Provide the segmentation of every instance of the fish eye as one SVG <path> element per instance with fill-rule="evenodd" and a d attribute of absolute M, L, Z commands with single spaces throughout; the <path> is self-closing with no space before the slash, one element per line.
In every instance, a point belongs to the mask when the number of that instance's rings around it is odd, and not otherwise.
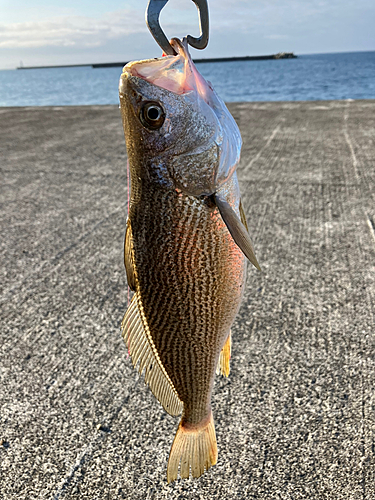
<path fill-rule="evenodd" d="M 144 103 L 140 111 L 140 119 L 143 125 L 151 130 L 155 130 L 161 128 L 165 120 L 165 114 L 164 110 L 158 102 L 149 101 L 149 102 Z"/>

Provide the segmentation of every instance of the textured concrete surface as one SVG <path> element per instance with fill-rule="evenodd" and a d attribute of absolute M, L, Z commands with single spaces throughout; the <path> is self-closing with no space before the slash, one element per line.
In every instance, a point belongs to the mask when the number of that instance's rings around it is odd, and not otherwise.
<path fill-rule="evenodd" d="M 118 107 L 0 108 L 1 225 L 0 436 L 0 499 L 133 499 L 286 499 L 374 500 L 375 496 L 375 309 L 375 101 L 333 102 L 235 104 L 230 107 L 242 131 L 244 144 L 239 176 L 243 199 L 262 272 L 249 268 L 246 295 L 233 329 L 232 371 L 229 380 L 216 378 L 213 403 L 219 450 L 219 464 L 199 479 L 166 484 L 166 462 L 179 419 L 168 417 L 133 370 L 118 328 L 128 301 L 122 250 L 126 215 L 126 152 Z"/>

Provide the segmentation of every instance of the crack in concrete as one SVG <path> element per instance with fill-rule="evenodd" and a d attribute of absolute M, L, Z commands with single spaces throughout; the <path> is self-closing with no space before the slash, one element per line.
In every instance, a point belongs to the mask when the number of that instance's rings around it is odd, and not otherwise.
<path fill-rule="evenodd" d="M 360 177 L 359 175 L 357 165 L 358 167 L 358 161 L 355 154 L 352 142 L 349 135 L 348 130 L 348 108 L 351 102 L 347 102 L 347 107 L 344 114 L 344 128 L 343 130 L 345 139 L 348 146 L 350 150 L 351 154 L 352 163 L 356 178 L 360 184 Z"/>
<path fill-rule="evenodd" d="M 90 229 L 81 236 L 59 252 L 51 259 L 40 264 L 34 271 L 30 273 L 12 287 L 5 291 L 2 297 L 0 297 L 0 303 L 5 303 L 20 287 L 34 276 L 42 273 L 41 278 L 36 283 L 50 274 L 58 265 L 61 258 L 75 248 L 84 241 L 104 223 L 114 215 L 121 211 L 126 207 L 126 202 L 98 222 Z M 52 267 L 46 275 L 44 272 L 47 267 Z"/>
<path fill-rule="evenodd" d="M 246 168 L 250 168 L 261 156 L 263 152 L 267 149 L 269 145 L 272 141 L 278 132 L 280 128 L 280 125 L 277 125 L 268 139 L 265 145 L 261 148 L 257 154 L 249 163 Z"/>
<path fill-rule="evenodd" d="M 368 225 L 370 232 L 371 235 L 374 241 L 374 245 L 375 243 L 375 223 L 373 219 L 368 215 L 366 215 L 366 221 Z"/>
<path fill-rule="evenodd" d="M 64 496 L 68 488 L 74 479 L 77 472 L 84 464 L 99 443 L 105 440 L 108 434 L 110 434 L 110 426 L 112 423 L 118 416 L 121 410 L 128 402 L 130 397 L 136 388 L 140 377 L 137 378 L 135 382 L 122 402 L 116 409 L 109 418 L 104 418 L 102 422 L 106 421 L 106 425 L 102 423 L 97 426 L 97 430 L 102 432 L 96 437 L 93 438 L 81 452 L 74 464 L 72 466 L 69 472 L 54 495 L 52 500 L 58 500 Z"/>

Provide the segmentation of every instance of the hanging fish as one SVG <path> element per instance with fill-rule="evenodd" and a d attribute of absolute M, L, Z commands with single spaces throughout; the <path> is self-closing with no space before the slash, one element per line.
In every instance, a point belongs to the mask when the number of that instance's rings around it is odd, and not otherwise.
<path fill-rule="evenodd" d="M 231 337 L 230 329 L 239 308 L 245 281 L 246 257 L 259 269 L 247 228 L 235 170 L 238 164 L 242 142 L 238 127 L 223 102 L 196 69 L 189 54 L 186 40 L 172 39 L 171 44 L 177 55 L 129 63 L 124 67 L 120 82 L 120 102 L 131 175 L 131 194 L 125 241 L 125 262 L 128 284 L 134 294 L 122 323 L 122 332 L 134 365 L 140 374 L 145 370 L 145 381 L 168 414 L 182 416 L 170 453 L 167 472 L 168 483 L 177 478 L 179 467 L 181 478 L 198 477 L 217 462 L 217 446 L 211 404 L 211 395 L 216 368 L 226 377 L 229 373 Z"/>

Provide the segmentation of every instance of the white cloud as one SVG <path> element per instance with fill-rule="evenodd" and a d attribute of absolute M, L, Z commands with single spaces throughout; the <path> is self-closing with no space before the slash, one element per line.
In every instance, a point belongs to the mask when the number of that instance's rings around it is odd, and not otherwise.
<path fill-rule="evenodd" d="M 373 0 L 277 0 L 209 0 L 210 14 L 210 44 L 205 52 L 192 51 L 195 57 L 214 57 L 240 55 L 256 55 L 277 52 L 281 50 L 299 53 L 350 50 L 374 50 L 373 28 L 375 16 L 375 4 Z M 12 0 L 13 15 L 1 19 L 20 19 L 15 23 L 0 21 L 0 67 L 14 67 L 21 59 L 29 65 L 67 64 L 77 64 L 89 61 L 100 62 L 159 56 L 160 50 L 149 34 L 144 19 L 146 4 L 137 0 L 124 0 L 124 9 L 104 14 L 105 5 L 97 0 L 83 0 L 74 4 L 71 0 L 65 0 L 57 10 L 46 0 L 43 9 L 37 0 L 26 9 L 20 9 L 23 0 Z M 167 37 L 181 37 L 187 34 L 198 36 L 199 27 L 196 9 L 191 0 L 173 0 L 167 4 L 161 15 L 161 25 Z M 116 5 L 111 1 L 109 5 Z"/>
<path fill-rule="evenodd" d="M 269 34 L 271 35 L 266 35 L 265 38 L 273 40 L 282 40 L 290 38 L 289 36 L 280 34 Z"/>
<path fill-rule="evenodd" d="M 232 0 L 215 0 L 210 3 L 210 31 L 224 34 L 231 31 L 249 33 L 270 39 L 283 39 L 287 33 L 289 37 L 295 32 L 309 32 L 313 25 L 323 27 L 328 22 L 337 21 L 342 9 L 340 5 L 341 0 L 312 0 L 308 1 L 294 0 Z M 134 7 L 108 13 L 100 17 L 78 16 L 65 16 L 55 17 L 41 21 L 24 22 L 9 24 L 0 24 L 0 48 L 14 49 L 18 48 L 57 47 L 95 47 L 102 46 L 108 41 L 136 33 L 147 33 L 144 17 L 144 5 L 140 8 Z M 198 35 L 198 25 L 196 11 L 193 3 L 186 0 L 176 0 L 162 10 L 161 25 L 168 37 L 190 34 Z M 374 0 L 363 0 L 364 5 Z M 354 5 L 351 10 L 356 11 Z"/>
<path fill-rule="evenodd" d="M 139 19 L 139 15 L 135 12 L 131 10 L 121 10 L 121 11 L 109 13 L 99 20 L 94 18 L 79 16 L 70 16 L 55 18 L 38 22 L 28 22 L 8 24 L 9 25 L 0 24 L 0 48 L 27 48 L 32 47 L 55 46 L 67 47 L 71 46 L 90 47 L 98 46 L 104 43 L 108 40 L 145 31 L 145 26 L 144 21 Z"/>
<path fill-rule="evenodd" d="M 61 16 L 39 21 L 24 22 L 8 24 L 0 24 L 0 48 L 32 48 L 53 46 L 66 47 L 90 47 L 101 46 L 109 40 L 118 38 L 135 33 L 146 33 L 147 29 L 145 24 L 143 10 L 132 8 L 108 13 L 100 18 L 85 16 Z M 276 0 L 267 0 L 261 3 L 247 0 L 233 0 L 229 9 L 227 0 L 216 0 L 211 6 L 211 30 L 222 31 L 233 29 L 237 31 L 257 31 L 267 26 L 274 26 L 280 23 L 281 18 L 286 16 L 295 17 L 297 12 L 302 10 L 310 15 L 317 9 L 326 9 L 326 3 L 312 0 L 310 6 L 301 8 L 297 0 L 287 0 L 287 5 L 291 8 L 285 9 L 285 2 L 281 4 Z M 188 33 L 198 35 L 198 24 L 194 4 L 185 0 L 175 0 L 162 11 L 161 24 L 167 36 L 183 36 Z"/>

